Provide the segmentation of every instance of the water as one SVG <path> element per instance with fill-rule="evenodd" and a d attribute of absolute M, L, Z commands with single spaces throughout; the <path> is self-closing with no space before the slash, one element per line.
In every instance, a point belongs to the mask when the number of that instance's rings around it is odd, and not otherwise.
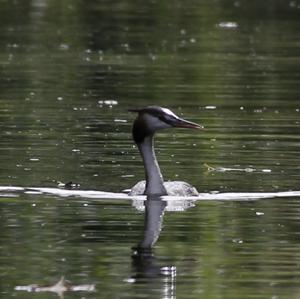
<path fill-rule="evenodd" d="M 0 228 L 0 293 L 2 298 L 52 298 L 63 297 L 61 292 L 26 292 L 33 283 L 41 287 L 54 286 L 62 276 L 73 286 L 93 286 L 95 290 L 66 290 L 66 298 L 299 298 L 299 169 L 300 130 L 299 75 L 299 1 L 192 1 L 188 3 L 105 1 L 84 1 L 30 1 L 0 1 L 0 8 L 0 155 Z M 133 200 L 118 193 L 143 178 L 143 168 L 138 152 L 131 139 L 131 123 L 136 115 L 126 112 L 128 108 L 145 106 L 151 104 L 166 106 L 182 117 L 206 126 L 204 131 L 174 130 L 161 132 L 156 139 L 157 154 L 165 179 L 185 180 L 196 186 L 203 196 L 198 200 L 169 202 L 165 208 L 161 233 L 152 253 L 137 254 L 133 248 L 143 241 L 145 213 L 142 199 Z M 69 191 L 57 188 L 57 181 L 79 183 L 79 189 Z M 158 207 L 157 219 L 164 208 Z M 3 186 L 21 187 L 9 190 Z M 158 234 L 159 220 L 154 230 Z"/>

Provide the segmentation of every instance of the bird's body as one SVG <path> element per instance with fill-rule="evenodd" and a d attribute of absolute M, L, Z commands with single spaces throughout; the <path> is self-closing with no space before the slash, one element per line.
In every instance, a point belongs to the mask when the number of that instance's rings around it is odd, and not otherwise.
<path fill-rule="evenodd" d="M 155 154 L 153 145 L 154 141 L 154 135 L 157 130 L 175 127 L 200 129 L 202 126 L 182 119 L 177 116 L 171 111 L 169 109 L 156 106 L 151 106 L 144 108 L 131 110 L 129 111 L 138 112 L 138 116 L 134 122 L 132 131 L 134 140 L 137 145 L 143 160 L 145 171 L 146 180 L 140 182 L 133 186 L 128 195 L 153 195 L 160 196 L 164 195 L 181 196 L 191 196 L 198 195 L 196 188 L 185 182 L 180 181 L 164 182 Z"/>
<path fill-rule="evenodd" d="M 199 194 L 196 188 L 194 187 L 190 184 L 186 182 L 182 181 L 167 181 L 162 183 L 167 193 L 167 194 L 164 195 L 175 196 L 180 196 L 178 197 L 185 196 L 198 196 Z M 133 196 L 138 195 L 143 195 L 145 191 L 146 185 L 146 181 L 144 180 L 140 181 L 134 185 L 131 189 L 129 193 L 129 195 Z"/>

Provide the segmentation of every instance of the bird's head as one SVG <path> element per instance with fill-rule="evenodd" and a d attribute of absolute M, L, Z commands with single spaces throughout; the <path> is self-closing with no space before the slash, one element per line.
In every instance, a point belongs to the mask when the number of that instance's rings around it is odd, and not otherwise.
<path fill-rule="evenodd" d="M 187 121 L 175 115 L 171 110 L 157 106 L 149 106 L 144 108 L 138 109 L 131 109 L 128 111 L 134 112 L 138 112 L 138 115 L 134 122 L 133 127 L 133 137 L 135 142 L 138 143 L 142 142 L 146 136 L 152 135 L 158 130 L 168 128 L 176 127 L 181 128 L 202 129 L 204 126 L 191 122 Z"/>

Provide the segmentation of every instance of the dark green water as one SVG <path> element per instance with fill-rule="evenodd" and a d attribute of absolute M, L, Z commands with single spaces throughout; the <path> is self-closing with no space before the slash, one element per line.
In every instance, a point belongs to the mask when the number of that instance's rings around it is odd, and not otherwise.
<path fill-rule="evenodd" d="M 143 178 L 143 165 L 131 139 L 131 123 L 135 116 L 126 109 L 156 104 L 167 107 L 184 118 L 205 125 L 204 131 L 174 130 L 161 132 L 156 139 L 157 154 L 165 179 L 187 180 L 203 192 L 275 192 L 300 190 L 300 41 L 299 37 L 300 1 L 265 1 L 153 1 L 2 1 L 0 6 L 0 186 L 56 187 L 56 181 L 80 183 L 80 189 L 119 192 Z M 132 249 L 142 238 L 145 213 L 135 209 L 129 200 L 109 198 L 104 200 L 2 191 L 0 195 L 0 298 L 58 298 L 54 293 L 31 293 L 15 290 L 16 286 L 55 284 L 62 275 L 74 285 L 95 284 L 95 292 L 66 292 L 65 298 L 288 298 L 299 298 L 300 260 L 299 251 L 300 205 L 298 196 L 251 201 L 197 201 L 194 207 L 182 212 L 166 212 L 162 231 L 152 256 L 141 261 L 132 257 Z"/>

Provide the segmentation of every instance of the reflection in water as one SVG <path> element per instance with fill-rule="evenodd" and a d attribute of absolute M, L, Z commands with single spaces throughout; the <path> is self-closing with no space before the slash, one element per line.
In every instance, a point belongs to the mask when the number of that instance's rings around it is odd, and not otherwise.
<path fill-rule="evenodd" d="M 152 196 L 148 196 L 146 201 L 144 202 L 145 208 L 145 216 L 144 231 L 143 240 L 138 244 L 137 248 L 148 250 L 152 248 L 158 239 L 162 226 L 164 211 L 168 202 L 163 201 L 161 197 Z"/>
<path fill-rule="evenodd" d="M 135 282 L 144 281 L 151 286 L 152 290 L 154 288 L 161 291 L 162 298 L 176 298 L 175 288 L 176 278 L 176 266 L 162 266 L 157 260 L 153 252 L 153 248 L 159 237 L 162 227 L 164 212 L 167 205 L 167 201 L 162 200 L 162 198 L 158 196 L 147 196 L 147 200 L 144 202 L 145 208 L 145 214 L 144 231 L 142 240 L 133 248 L 134 250 L 132 257 L 132 263 L 135 274 L 133 278 Z"/>

